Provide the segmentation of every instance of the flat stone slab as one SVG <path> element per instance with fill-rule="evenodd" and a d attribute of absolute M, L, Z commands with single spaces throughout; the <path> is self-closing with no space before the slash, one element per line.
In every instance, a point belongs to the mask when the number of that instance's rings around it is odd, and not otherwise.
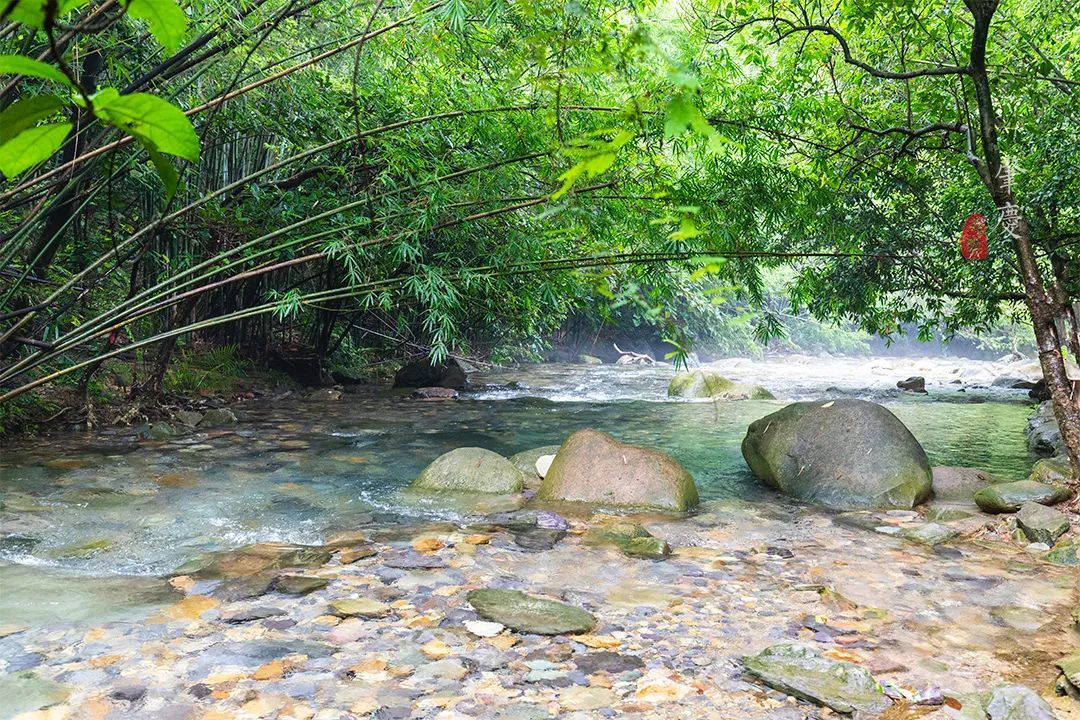
<path fill-rule="evenodd" d="M 1031 542 L 1040 542 L 1051 546 L 1070 529 L 1069 519 L 1061 512 L 1036 502 L 1028 502 L 1022 506 L 1016 516 L 1017 525 Z"/>
<path fill-rule="evenodd" d="M 869 671 L 861 666 L 824 657 L 811 647 L 799 644 L 780 644 L 767 648 L 757 655 L 744 659 L 746 671 L 766 684 L 785 693 L 826 706 L 838 712 L 849 713 L 860 711 L 871 713 L 883 712 L 892 703 Z"/>
<path fill-rule="evenodd" d="M 564 603 L 532 596 L 520 591 L 501 589 L 478 589 L 467 593 L 467 601 L 485 619 L 500 623 L 517 632 L 545 635 L 580 634 L 590 631 L 596 624 L 596 618 L 584 610 Z"/>
<path fill-rule="evenodd" d="M 329 605 L 331 612 L 336 615 L 344 617 L 353 617 L 372 618 L 384 616 L 389 613 L 391 609 L 389 605 L 369 598 L 360 598 L 356 599 L 345 599 L 333 601 Z"/>

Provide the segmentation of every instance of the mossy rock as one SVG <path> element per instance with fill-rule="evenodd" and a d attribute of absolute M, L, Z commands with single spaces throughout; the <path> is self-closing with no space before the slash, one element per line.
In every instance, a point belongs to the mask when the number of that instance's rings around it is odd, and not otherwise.
<path fill-rule="evenodd" d="M 517 632 L 542 635 L 579 634 L 590 632 L 596 626 L 596 619 L 584 610 L 564 603 L 532 596 L 520 591 L 503 589 L 479 589 L 468 592 L 466 599 L 481 617 L 504 625 Z"/>
<path fill-rule="evenodd" d="M 232 550 L 204 555 L 193 559 L 176 570 L 175 575 L 189 574 L 204 578 L 232 578 L 262 575 L 268 572 L 292 568 L 318 567 L 329 561 L 331 554 L 329 549 L 318 546 L 306 546 L 281 543 L 257 543 Z"/>
<path fill-rule="evenodd" d="M 560 446 L 556 445 L 550 445 L 541 447 L 529 449 L 515 454 L 510 457 L 509 461 L 525 475 L 527 485 L 534 479 L 533 485 L 538 484 L 540 477 L 537 472 L 536 462 L 542 457 L 556 454 Z"/>
<path fill-rule="evenodd" d="M 748 399 L 757 400 L 776 399 L 769 391 L 759 386 L 738 383 L 714 372 L 702 370 L 676 374 L 669 383 L 668 395 L 672 397 L 724 399 L 731 400 L 739 400 Z"/>
<path fill-rule="evenodd" d="M 1017 512 L 1026 503 L 1032 502 L 1044 505 L 1053 505 L 1067 500 L 1071 496 L 1071 492 L 1066 486 L 1025 480 L 1016 482 L 991 485 L 976 493 L 974 499 L 977 505 L 985 512 L 997 514 Z"/>
<path fill-rule="evenodd" d="M 872 508 L 912 508 L 928 499 L 932 491 L 930 466 L 925 451 L 903 423 L 887 409 L 877 404 L 856 399 L 793 403 L 750 424 L 742 444 L 742 454 L 756 477 L 767 485 L 795 498 L 839 509 Z"/>
<path fill-rule="evenodd" d="M 808 646 L 800 644 L 782 644 L 767 648 L 757 655 L 744 660 L 745 670 L 769 686 L 786 693 L 830 708 L 841 713 L 851 713 L 858 711 L 875 714 L 887 709 L 892 703 L 868 670 L 855 664 L 827 658 Z"/>
<path fill-rule="evenodd" d="M 457 448 L 439 457 L 423 470 L 411 485 L 412 489 L 471 493 L 504 494 L 518 493 L 524 488 L 525 475 L 507 459 L 489 450 L 473 447 Z"/>
<path fill-rule="evenodd" d="M 1030 474 L 1028 479 L 1035 482 L 1055 484 L 1067 482 L 1071 477 L 1071 469 L 1067 461 L 1055 458 L 1041 460 L 1035 463 Z"/>
<path fill-rule="evenodd" d="M 1066 566 L 1080 566 L 1080 539 L 1073 537 L 1065 537 L 1058 541 L 1049 552 L 1046 556 L 1047 561 L 1057 565 Z"/>
<path fill-rule="evenodd" d="M 1070 529 L 1069 519 L 1062 513 L 1052 508 L 1033 502 L 1028 502 L 1022 506 L 1016 516 L 1017 526 L 1031 542 L 1040 542 L 1051 546 Z"/>
<path fill-rule="evenodd" d="M 1008 481 L 986 471 L 976 468 L 945 466 L 937 466 L 932 469 L 932 479 L 933 495 L 935 499 L 947 502 L 971 502 L 975 493 L 990 485 L 1003 483 Z"/>
<path fill-rule="evenodd" d="M 595 430 L 583 430 L 573 433 L 559 449 L 537 493 L 537 497 L 543 500 L 581 502 L 621 507 L 647 507 L 678 511 L 688 510 L 698 504 L 698 493 L 692 476 L 677 460 L 659 451 L 621 443 L 611 436 Z"/>
<path fill-rule="evenodd" d="M 654 536 L 639 523 L 622 520 L 618 520 L 588 528 L 581 540 L 586 544 L 599 545 L 608 544 L 616 546 L 627 556 L 646 559 L 658 559 L 671 555 L 671 549 L 667 542 Z"/>

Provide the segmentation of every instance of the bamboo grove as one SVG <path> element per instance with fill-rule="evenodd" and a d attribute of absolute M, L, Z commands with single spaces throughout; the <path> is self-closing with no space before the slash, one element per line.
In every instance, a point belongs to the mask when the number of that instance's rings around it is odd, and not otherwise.
<path fill-rule="evenodd" d="M 790 309 L 888 336 L 906 329 L 925 335 L 991 328 L 1003 314 L 1027 314 L 1063 425 L 1080 463 L 1080 411 L 1063 378 L 1065 357 L 1076 357 L 1077 248 L 1080 231 L 1078 148 L 1080 18 L 1069 2 L 973 0 L 725 2 L 526 2 L 451 0 L 416 4 L 341 0 L 0 0 L 0 169 L 7 175 L 0 189 L 0 403 L 55 382 L 75 386 L 85 398 L 96 374 L 120 357 L 145 359 L 132 394 L 154 398 L 178 349 L 236 345 L 246 357 L 302 356 L 325 368 L 333 359 L 366 362 L 412 354 L 537 358 L 570 315 L 618 298 L 684 351 L 693 342 L 702 296 L 735 295 L 760 308 L 753 334 L 766 341 L 784 330 L 766 304 L 763 271 L 783 266 L 791 271 L 784 290 Z M 958 250 L 959 229 L 972 212 L 991 220 L 987 260 L 966 262 Z"/>

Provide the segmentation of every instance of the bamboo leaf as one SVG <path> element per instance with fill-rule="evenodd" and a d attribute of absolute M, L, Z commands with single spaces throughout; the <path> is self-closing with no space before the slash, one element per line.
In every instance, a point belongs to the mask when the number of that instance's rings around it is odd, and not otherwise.
<path fill-rule="evenodd" d="M 0 171 L 9 178 L 13 178 L 24 171 L 49 158 L 64 142 L 72 128 L 71 123 L 63 123 L 49 124 L 31 128 L 23 131 L 7 142 L 0 146 Z"/>
<path fill-rule="evenodd" d="M 73 88 L 72 83 L 60 70 L 46 63 L 20 55 L 0 55 L 0 74 L 31 76 L 54 81 Z"/>

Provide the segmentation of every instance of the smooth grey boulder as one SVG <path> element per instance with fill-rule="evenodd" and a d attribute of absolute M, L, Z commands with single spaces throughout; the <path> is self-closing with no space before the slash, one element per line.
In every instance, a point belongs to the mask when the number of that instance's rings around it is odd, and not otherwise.
<path fill-rule="evenodd" d="M 752 423 L 742 443 L 742 454 L 756 477 L 769 486 L 795 498 L 839 509 L 866 508 L 911 508 L 929 499 L 932 489 L 930 465 L 923 447 L 896 416 L 878 404 L 856 399 L 838 399 L 829 401 L 797 402 Z"/>
<path fill-rule="evenodd" d="M 771 687 L 781 691 L 828 707 L 840 713 L 864 712 L 880 713 L 892 704 L 882 688 L 867 669 L 852 663 L 830 659 L 818 653 L 815 649 L 803 644 L 780 644 L 767 648 L 757 655 L 744 659 L 744 666 L 749 673 Z"/>
<path fill-rule="evenodd" d="M 524 476 L 510 461 L 494 452 L 482 448 L 467 447 L 456 449 L 442 455 L 425 468 L 412 484 L 411 489 L 496 494 L 511 494 L 520 492 L 524 486 Z"/>
<path fill-rule="evenodd" d="M 985 706 L 985 711 L 989 720 L 1058 720 L 1049 704 L 1030 688 L 1022 685 L 1005 685 L 994 690 Z"/>

